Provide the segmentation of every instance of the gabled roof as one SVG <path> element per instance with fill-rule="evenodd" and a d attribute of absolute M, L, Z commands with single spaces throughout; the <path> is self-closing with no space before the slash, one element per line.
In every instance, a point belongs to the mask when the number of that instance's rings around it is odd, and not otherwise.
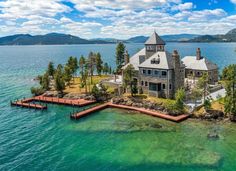
<path fill-rule="evenodd" d="M 171 69 L 175 68 L 173 66 L 173 60 L 172 56 L 169 52 L 165 51 L 161 51 L 156 53 L 141 64 L 140 63 L 139 67 L 144 68 L 148 68 L 165 69 Z M 156 59 L 160 59 L 159 63 L 158 64 L 156 63 L 152 63 L 152 60 L 158 60 Z"/>
<path fill-rule="evenodd" d="M 140 69 L 138 68 L 139 62 L 139 56 L 145 56 L 145 48 L 144 48 L 137 53 L 133 55 L 130 59 L 128 64 L 122 67 L 122 69 L 124 69 L 130 64 L 132 64 L 134 66 L 135 70 L 136 70 Z"/>
<path fill-rule="evenodd" d="M 165 42 L 160 38 L 156 32 L 154 32 L 145 43 L 145 45 L 165 45 Z"/>
<path fill-rule="evenodd" d="M 204 71 L 213 70 L 218 68 L 216 64 L 213 63 L 205 58 L 202 58 L 199 60 L 196 59 L 196 56 L 187 56 L 182 59 L 182 60 L 186 67 L 186 69 L 202 70 Z"/>

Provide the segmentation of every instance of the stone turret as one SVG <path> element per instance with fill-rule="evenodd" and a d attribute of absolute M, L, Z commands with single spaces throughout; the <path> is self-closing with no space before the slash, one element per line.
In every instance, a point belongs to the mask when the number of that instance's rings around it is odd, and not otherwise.
<path fill-rule="evenodd" d="M 145 43 L 146 53 L 146 59 L 150 58 L 153 55 L 157 52 L 160 51 L 164 51 L 165 43 L 158 35 L 156 32 L 154 32 Z"/>
<path fill-rule="evenodd" d="M 196 59 L 199 60 L 203 57 L 201 57 L 201 52 L 200 48 L 197 48 L 196 55 Z"/>
<path fill-rule="evenodd" d="M 125 65 L 129 63 L 129 55 L 127 50 L 126 50 L 124 55 L 124 59 Z"/>
<path fill-rule="evenodd" d="M 184 74 L 181 70 L 182 69 L 181 66 L 181 62 L 180 57 L 177 50 L 174 50 L 172 56 L 173 60 L 174 74 L 174 91 L 176 91 L 180 88 L 183 87 L 184 83 L 184 77 L 183 73 Z"/>

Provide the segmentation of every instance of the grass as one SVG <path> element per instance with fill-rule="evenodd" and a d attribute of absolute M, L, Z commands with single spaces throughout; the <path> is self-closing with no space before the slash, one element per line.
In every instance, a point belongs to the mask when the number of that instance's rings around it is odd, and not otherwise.
<path fill-rule="evenodd" d="M 221 98 L 217 100 L 212 102 L 211 105 L 211 109 L 213 110 L 217 110 L 225 112 L 224 111 L 224 98 Z M 194 115 L 199 116 L 203 115 L 205 112 L 205 111 L 204 107 L 199 108 L 198 110 L 194 111 Z"/>
<path fill-rule="evenodd" d="M 81 88 L 80 86 L 81 80 L 79 77 L 75 77 L 77 78 L 74 78 L 71 82 L 70 86 L 66 86 L 66 88 L 64 92 L 67 93 L 85 93 L 86 91 L 85 92 L 85 87 Z M 102 75 L 100 76 L 93 76 L 93 82 L 94 83 L 90 84 L 90 77 L 88 78 L 87 83 L 88 87 L 87 85 L 88 88 L 87 89 L 89 93 L 89 86 L 91 90 L 92 88 L 92 87 L 100 82 L 100 81 L 110 78 L 110 75 Z M 109 89 L 108 90 L 109 92 Z"/>

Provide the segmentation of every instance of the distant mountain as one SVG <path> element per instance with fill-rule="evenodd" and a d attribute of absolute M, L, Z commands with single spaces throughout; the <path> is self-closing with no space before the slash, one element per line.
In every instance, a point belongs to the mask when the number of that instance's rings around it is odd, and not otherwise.
<path fill-rule="evenodd" d="M 72 44 L 95 44 L 95 43 L 99 44 L 108 43 L 108 42 L 100 40 L 93 40 L 93 41 L 80 38 L 80 37 L 73 36 L 68 34 L 50 33 L 51 34 L 42 35 L 38 35 L 34 36 L 27 34 L 20 34 L 9 36 L 4 37 L 0 38 L 0 45 L 53 45 Z"/>
<path fill-rule="evenodd" d="M 236 29 L 233 29 L 228 32 L 228 33 L 220 35 L 221 34 L 217 35 L 205 35 L 197 37 L 194 38 L 189 40 L 188 42 L 236 42 Z"/>
<path fill-rule="evenodd" d="M 161 36 L 162 39 L 167 42 L 176 42 L 187 41 L 196 37 L 200 36 L 201 35 L 193 34 L 177 34 L 175 35 L 167 35 Z"/>
<path fill-rule="evenodd" d="M 146 42 L 149 37 L 143 36 L 135 36 L 137 37 L 133 37 L 127 40 L 126 41 L 126 42 L 133 43 L 142 43 Z"/>
<path fill-rule="evenodd" d="M 113 38 L 93 38 L 95 39 L 90 39 L 90 41 L 104 41 L 108 43 L 116 43 L 121 41 L 124 42 L 124 40 L 121 40 Z"/>
<path fill-rule="evenodd" d="M 121 40 L 113 38 L 101 38 L 91 39 L 89 40 L 78 37 L 69 34 L 49 33 L 51 34 L 41 35 L 37 35 L 33 36 L 29 34 L 18 34 L 4 37 L 0 38 L 0 45 L 62 45 L 69 44 L 67 45 L 74 44 L 104 44 L 121 42 L 128 43 L 145 43 L 148 38 L 147 36 L 138 36 L 130 38 L 126 40 Z M 236 42 L 236 29 L 232 29 L 228 33 L 220 35 L 205 35 L 187 34 L 165 35 L 161 36 L 164 41 L 169 42 Z"/>
<path fill-rule="evenodd" d="M 177 34 L 175 35 L 165 35 L 161 36 L 162 39 L 167 42 L 174 42 L 187 41 L 194 38 L 199 36 L 200 35 L 192 34 Z M 143 36 L 135 36 L 137 37 L 133 37 L 127 40 L 126 41 L 130 43 L 145 43 L 149 37 Z"/>

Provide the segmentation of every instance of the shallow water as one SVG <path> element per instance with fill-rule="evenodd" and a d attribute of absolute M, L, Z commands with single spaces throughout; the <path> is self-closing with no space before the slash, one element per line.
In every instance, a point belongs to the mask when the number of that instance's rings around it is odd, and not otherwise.
<path fill-rule="evenodd" d="M 57 63 L 65 63 L 67 56 L 73 55 L 78 56 L 82 54 L 86 55 L 91 50 L 100 51 L 106 60 L 110 64 L 114 65 L 114 45 L 77 45 L 75 46 L 22 46 L 0 47 L 0 93 L 0 170 L 182 170 L 236 170 L 236 152 L 235 148 L 236 144 L 236 124 L 226 123 L 213 123 L 188 120 L 178 124 L 156 118 L 142 114 L 116 109 L 107 109 L 93 114 L 78 121 L 72 121 L 69 117 L 69 113 L 76 109 L 68 107 L 54 105 L 50 105 L 47 111 L 41 111 L 11 107 L 8 102 L 13 99 L 30 96 L 30 87 L 36 84 L 32 79 L 43 71 L 49 60 L 53 60 Z M 180 44 L 172 43 L 167 45 L 167 49 L 180 49 L 181 54 L 195 54 L 195 47 L 201 47 L 209 57 L 222 67 L 230 63 L 236 63 L 234 48 L 236 44 Z M 216 131 L 221 137 L 217 140 L 208 140 L 207 133 Z M 133 44 L 128 45 L 130 53 L 134 53 L 141 45 Z"/>

